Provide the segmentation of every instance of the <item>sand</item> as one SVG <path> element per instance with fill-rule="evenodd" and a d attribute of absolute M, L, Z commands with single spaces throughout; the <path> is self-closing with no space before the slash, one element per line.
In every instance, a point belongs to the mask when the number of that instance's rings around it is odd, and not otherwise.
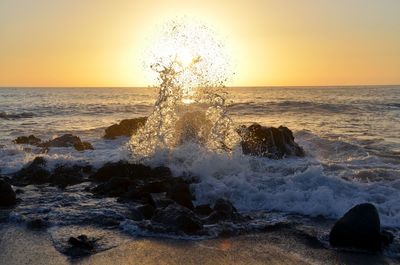
<path fill-rule="evenodd" d="M 86 257 L 78 259 L 71 259 L 57 251 L 54 247 L 50 235 L 45 231 L 32 231 L 20 226 L 2 224 L 0 231 L 0 264 L 5 265 L 28 264 L 32 265 L 69 264 L 94 264 L 98 265 L 121 264 L 273 264 L 390 264 L 400 264 L 400 261 L 380 255 L 374 254 L 343 252 L 322 248 L 306 242 L 301 238 L 291 235 L 289 231 L 279 231 L 244 235 L 221 239 L 197 241 L 145 238 L 133 238 L 127 243 L 111 249 Z"/>

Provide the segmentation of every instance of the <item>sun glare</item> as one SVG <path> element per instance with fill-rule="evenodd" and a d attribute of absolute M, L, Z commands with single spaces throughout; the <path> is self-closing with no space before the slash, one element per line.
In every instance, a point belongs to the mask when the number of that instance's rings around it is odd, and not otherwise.
<path fill-rule="evenodd" d="M 145 64 L 147 69 L 152 69 L 158 83 L 160 83 L 160 72 L 166 69 L 171 69 L 174 73 L 172 80 L 175 86 L 180 88 L 183 94 L 182 101 L 187 104 L 193 102 L 193 96 L 197 88 L 212 87 L 218 87 L 223 86 L 225 82 L 231 74 L 229 59 L 225 51 L 224 45 L 216 38 L 216 34 L 208 27 L 198 22 L 190 21 L 183 19 L 166 23 L 161 31 L 153 40 L 150 48 L 149 55 Z"/>

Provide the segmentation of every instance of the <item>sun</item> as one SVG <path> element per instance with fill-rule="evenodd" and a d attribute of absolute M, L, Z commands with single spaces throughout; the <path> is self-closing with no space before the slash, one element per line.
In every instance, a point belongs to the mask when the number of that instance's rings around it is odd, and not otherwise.
<path fill-rule="evenodd" d="M 155 73 L 156 80 L 159 84 L 166 80 L 160 80 L 160 73 L 166 69 L 171 69 L 171 81 L 175 87 L 178 87 L 182 93 L 182 100 L 184 103 L 193 102 L 196 89 L 207 87 L 218 87 L 222 86 L 231 74 L 229 57 L 222 42 L 217 38 L 217 34 L 209 27 L 199 22 L 185 19 L 171 21 L 165 24 L 160 32 L 152 41 L 152 43 L 145 67 Z"/>

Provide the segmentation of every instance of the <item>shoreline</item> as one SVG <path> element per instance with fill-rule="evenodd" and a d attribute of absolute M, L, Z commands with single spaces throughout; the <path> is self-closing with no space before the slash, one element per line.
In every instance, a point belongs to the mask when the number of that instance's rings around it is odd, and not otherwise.
<path fill-rule="evenodd" d="M 343 252 L 307 244 L 301 237 L 294 235 L 290 229 L 248 234 L 226 238 L 221 238 L 195 241 L 141 237 L 130 237 L 129 241 L 111 249 L 78 259 L 71 259 L 57 251 L 53 245 L 50 233 L 43 230 L 30 230 L 21 226 L 3 223 L 0 232 L 0 259 L 3 264 L 13 265 L 22 264 L 41 265 L 59 264 L 197 264 L 323 264 L 400 264 L 400 260 L 376 254 L 357 252 Z"/>

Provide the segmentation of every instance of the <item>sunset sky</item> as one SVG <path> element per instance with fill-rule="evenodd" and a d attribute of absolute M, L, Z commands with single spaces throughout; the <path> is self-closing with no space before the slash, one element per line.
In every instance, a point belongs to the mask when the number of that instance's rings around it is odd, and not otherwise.
<path fill-rule="evenodd" d="M 400 0 L 394 0 L 246 0 L 219 1 L 215 0 L 190 1 L 186 0 L 161 1 L 157 0 L 135 1 L 131 0 L 0 0 L 0 86 L 150 86 L 143 64 L 143 51 L 154 31 L 164 22 L 179 16 L 193 17 L 211 26 L 223 41 L 230 53 L 237 73 L 228 85 L 237 86 L 312 85 L 400 84 Z"/>

